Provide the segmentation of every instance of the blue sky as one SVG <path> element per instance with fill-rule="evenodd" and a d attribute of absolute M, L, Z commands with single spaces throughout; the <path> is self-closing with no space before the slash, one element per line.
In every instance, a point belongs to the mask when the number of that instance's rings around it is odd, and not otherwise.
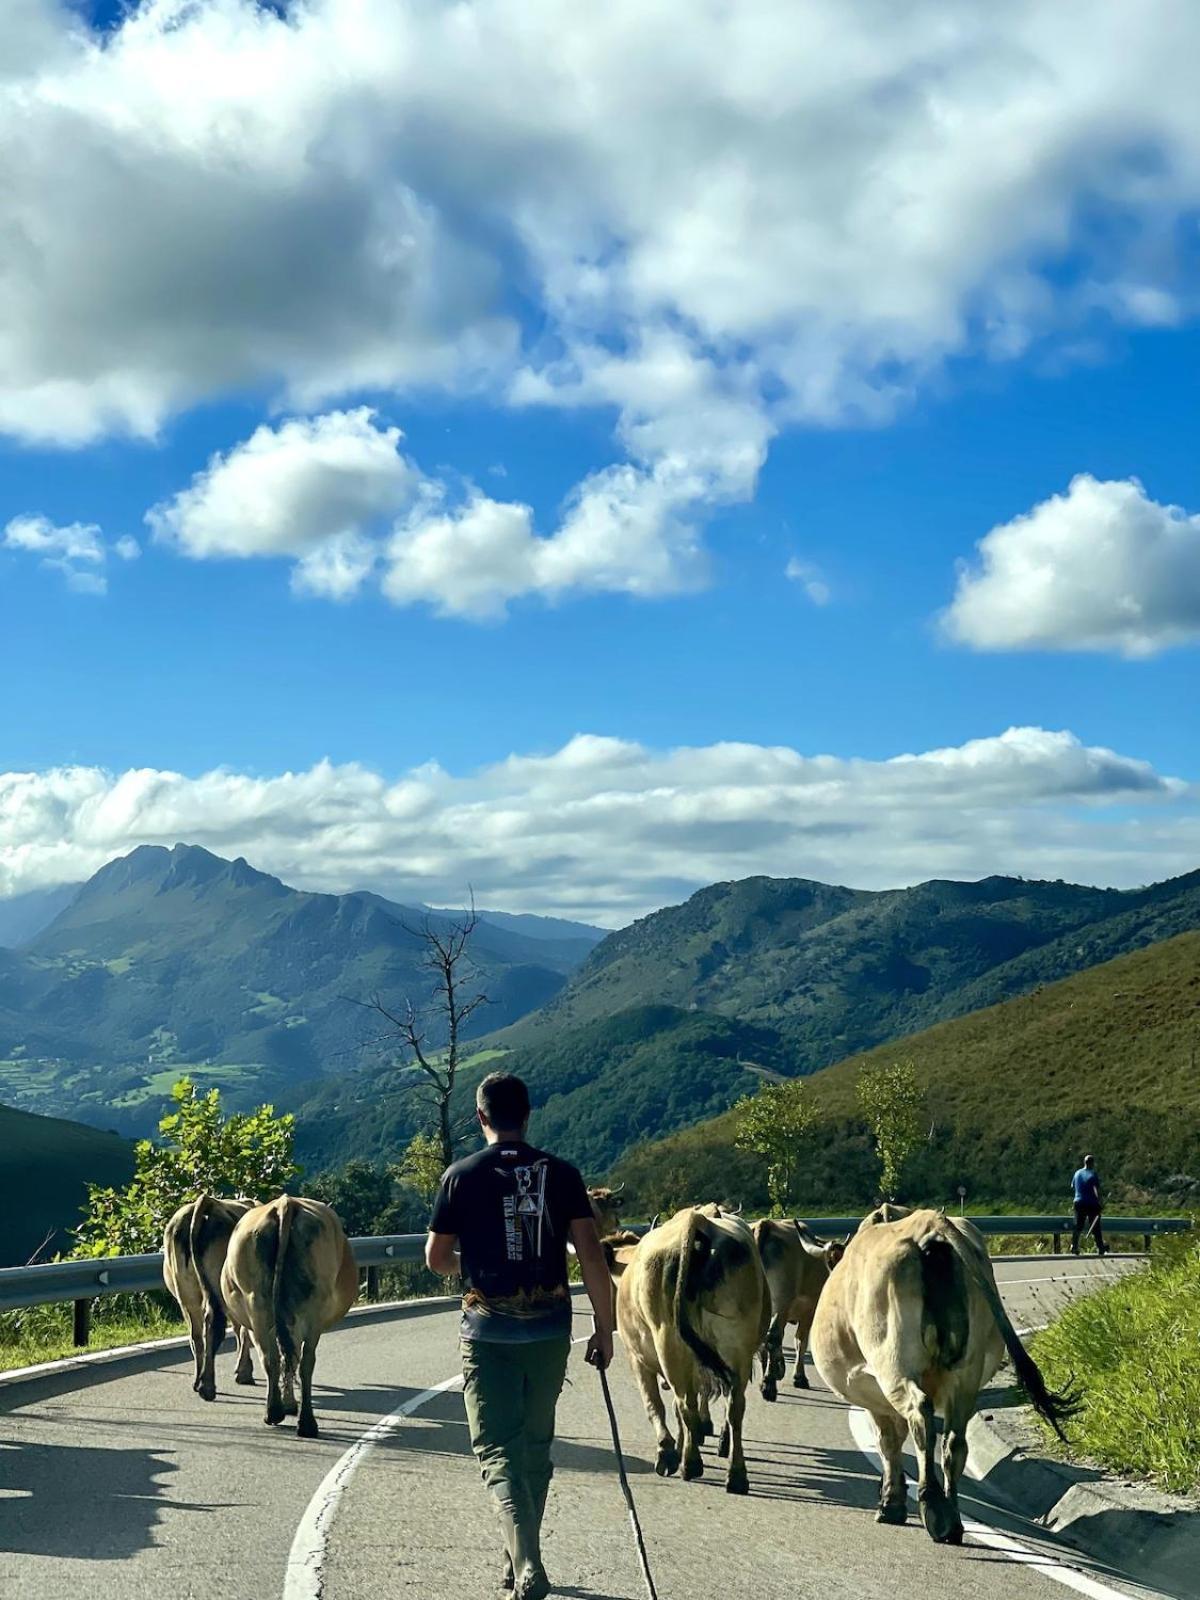
<path fill-rule="evenodd" d="M 1195 15 L 1166 6 L 1122 64 L 1120 8 L 1098 4 L 1057 25 L 1018 5 L 1003 23 L 981 6 L 943 59 L 936 7 L 913 5 L 876 44 L 870 4 L 825 17 L 847 80 L 836 108 L 845 193 L 832 186 L 821 86 L 727 124 L 726 55 L 772 81 L 757 47 L 775 27 L 770 5 L 744 7 L 672 81 L 628 84 L 622 50 L 652 25 L 630 8 L 610 35 L 582 24 L 575 48 L 600 100 L 631 104 L 629 148 L 600 109 L 594 130 L 550 87 L 531 133 L 520 95 L 471 101 L 469 47 L 426 7 L 362 8 L 321 0 L 303 21 L 205 0 L 178 22 L 165 2 L 91 37 L 48 0 L 24 0 L 15 81 L 40 109 L 21 123 L 32 173 L 0 206 L 30 245 L 0 338 L 0 586 L 6 695 L 0 751 L 0 894 L 63 880 L 136 843 L 192 836 L 319 888 L 369 882 L 445 899 L 469 879 L 498 903 L 620 920 L 711 878 L 768 869 L 870 884 L 1006 869 L 1129 884 L 1200 864 L 1194 701 L 1200 617 L 1194 238 L 1200 201 L 1200 127 L 1170 63 Z M 477 30 L 536 86 L 543 12 L 477 0 Z M 33 181 L 60 149 L 62 99 L 74 103 L 78 185 L 51 200 Z M 953 99 L 976 153 L 939 145 L 936 95 Z M 405 91 L 406 54 L 389 35 L 425 30 L 426 81 Z M 349 110 L 321 61 L 337 48 L 363 77 Z M 318 562 L 336 545 L 357 563 L 339 598 Z M 893 792 L 908 754 L 939 778 L 926 793 Z M 1022 166 L 978 154 L 1000 131 L 1029 143 Z M 431 763 L 403 829 L 395 788 Z M 198 60 L 187 111 L 170 94 L 170 73 Z M 331 775 L 277 794 L 270 783 L 325 761 Z M 607 742 L 578 770 L 576 735 Z M 1028 61 L 1044 75 L 1031 125 Z M 480 133 L 509 155 L 490 172 Z M 17 95 L 0 82 L 0 133 Z M 754 748 L 790 752 L 784 775 Z"/>

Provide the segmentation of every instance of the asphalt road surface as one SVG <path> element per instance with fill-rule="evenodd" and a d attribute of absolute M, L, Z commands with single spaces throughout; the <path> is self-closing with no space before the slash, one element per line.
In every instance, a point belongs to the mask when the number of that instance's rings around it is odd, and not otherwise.
<path fill-rule="evenodd" d="M 219 1401 L 205 1406 L 191 1392 L 191 1359 L 165 1353 L 0 1387 L 0 1595 L 40 1600 L 480 1600 L 495 1594 L 500 1544 L 469 1448 L 457 1375 L 456 1311 L 436 1306 L 417 1314 L 356 1316 L 322 1342 L 316 1376 L 321 1440 L 299 1441 L 291 1423 L 272 1431 L 261 1423 L 262 1391 L 232 1387 L 233 1354 L 218 1360 Z M 851 1412 L 818 1386 L 806 1394 L 785 1386 L 773 1407 L 752 1392 L 745 1426 L 751 1497 L 725 1495 L 722 1466 L 708 1448 L 705 1477 L 691 1485 L 652 1474 L 652 1438 L 623 1355 L 618 1348 L 612 1384 L 629 1468 L 661 1600 L 907 1600 L 1051 1600 L 1069 1590 L 1098 1599 L 1151 1592 L 1097 1566 L 995 1506 L 983 1484 L 966 1487 L 963 1513 L 1020 1541 L 1025 1557 L 969 1537 L 961 1549 L 934 1547 L 914 1517 L 904 1529 L 874 1524 L 878 1469 L 856 1441 Z M 557 1593 L 575 1600 L 640 1600 L 644 1593 L 613 1461 L 597 1375 L 584 1365 L 579 1346 L 560 1407 L 556 1476 L 547 1513 L 545 1554 Z M 1040 1324 L 1069 1296 L 1130 1262 L 998 1261 L 1003 1295 L 1019 1328 Z"/>

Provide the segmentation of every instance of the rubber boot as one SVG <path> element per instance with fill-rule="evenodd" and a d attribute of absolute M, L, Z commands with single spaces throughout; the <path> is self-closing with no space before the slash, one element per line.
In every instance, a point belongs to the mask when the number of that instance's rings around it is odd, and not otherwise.
<path fill-rule="evenodd" d="M 499 1479 L 491 1486 L 514 1579 L 512 1593 L 515 1600 L 545 1600 L 550 1593 L 550 1586 L 541 1561 L 539 1526 L 532 1506 L 524 1516 L 514 1503 L 511 1483 Z"/>

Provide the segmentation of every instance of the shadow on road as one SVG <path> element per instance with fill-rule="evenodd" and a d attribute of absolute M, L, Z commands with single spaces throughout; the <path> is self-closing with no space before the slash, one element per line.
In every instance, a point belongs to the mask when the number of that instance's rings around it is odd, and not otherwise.
<path fill-rule="evenodd" d="M 0 1552 L 65 1557 L 80 1560 L 124 1560 L 150 1545 L 162 1510 L 213 1513 L 221 1508 L 164 1500 L 167 1475 L 177 1470 L 174 1463 L 150 1449 L 95 1448 L 39 1443 L 1 1443 L 0 1448 Z"/>

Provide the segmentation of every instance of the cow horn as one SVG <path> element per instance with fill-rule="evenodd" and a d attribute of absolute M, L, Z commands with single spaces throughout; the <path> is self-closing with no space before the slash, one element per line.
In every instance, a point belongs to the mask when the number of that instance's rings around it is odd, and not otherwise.
<path fill-rule="evenodd" d="M 611 1190 L 611 1193 L 614 1197 L 621 1194 L 626 1186 L 624 1180 L 623 1182 Z"/>
<path fill-rule="evenodd" d="M 727 1207 L 723 1208 L 726 1214 L 730 1216 L 737 1217 L 741 1215 L 743 1210 L 743 1206 L 740 1202 L 736 1208 Z"/>

